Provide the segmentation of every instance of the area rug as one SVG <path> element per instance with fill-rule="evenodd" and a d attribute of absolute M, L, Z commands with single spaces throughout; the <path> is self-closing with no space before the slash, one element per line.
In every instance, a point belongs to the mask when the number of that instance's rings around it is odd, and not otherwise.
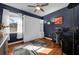
<path fill-rule="evenodd" d="M 43 42 L 35 41 L 31 41 L 30 43 L 22 45 L 15 47 L 13 54 L 16 55 L 38 55 L 39 52 L 37 52 L 41 49 L 48 46 L 47 45 L 47 44 Z"/>

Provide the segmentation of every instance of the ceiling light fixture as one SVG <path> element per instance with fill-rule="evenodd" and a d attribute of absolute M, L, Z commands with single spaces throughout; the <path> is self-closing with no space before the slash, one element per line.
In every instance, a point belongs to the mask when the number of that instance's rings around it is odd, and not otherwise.
<path fill-rule="evenodd" d="M 36 7 L 37 10 L 40 10 L 40 7 Z"/>
<path fill-rule="evenodd" d="M 48 6 L 48 3 L 36 3 L 36 5 L 28 5 L 28 7 L 34 7 L 35 8 L 34 12 L 39 11 L 45 12 L 43 11 L 45 10 L 41 7 Z"/>

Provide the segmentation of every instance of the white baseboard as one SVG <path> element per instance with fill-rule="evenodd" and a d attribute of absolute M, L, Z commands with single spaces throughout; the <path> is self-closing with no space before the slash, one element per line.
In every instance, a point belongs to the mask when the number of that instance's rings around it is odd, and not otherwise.
<path fill-rule="evenodd" d="M 8 43 L 8 45 L 10 45 L 18 43 L 25 42 L 22 40 L 20 41 L 19 41 Z"/>
<path fill-rule="evenodd" d="M 46 37 L 44 37 L 45 39 L 52 40 L 52 38 Z"/>

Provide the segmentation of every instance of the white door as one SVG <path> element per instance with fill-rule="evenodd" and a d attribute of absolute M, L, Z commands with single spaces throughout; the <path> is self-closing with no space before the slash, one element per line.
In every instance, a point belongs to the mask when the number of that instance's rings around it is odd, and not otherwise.
<path fill-rule="evenodd" d="M 36 18 L 28 16 L 24 16 L 23 23 L 23 30 L 24 38 L 24 42 L 33 40 L 39 38 L 44 37 L 43 26 L 43 20 Z"/>

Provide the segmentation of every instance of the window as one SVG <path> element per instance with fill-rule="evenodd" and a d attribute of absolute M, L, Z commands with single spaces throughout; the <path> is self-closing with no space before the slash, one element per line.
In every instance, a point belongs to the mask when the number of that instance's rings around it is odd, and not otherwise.
<path fill-rule="evenodd" d="M 16 20 L 17 17 L 10 16 L 10 23 L 9 21 L 10 25 L 10 32 L 17 32 L 17 20 L 16 22 L 17 18 Z"/>
<path fill-rule="evenodd" d="M 21 18 L 18 16 L 10 15 L 10 19 L 9 17 L 10 23 L 9 21 L 10 27 L 10 32 L 15 32 L 22 33 L 22 18 Z"/>

